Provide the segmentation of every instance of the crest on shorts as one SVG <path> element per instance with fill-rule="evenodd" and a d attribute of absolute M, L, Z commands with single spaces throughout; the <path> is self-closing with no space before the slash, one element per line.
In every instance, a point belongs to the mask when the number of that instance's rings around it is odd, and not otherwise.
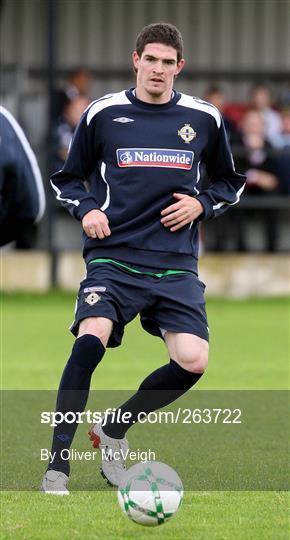
<path fill-rule="evenodd" d="M 85 302 L 92 306 L 93 305 L 97 303 L 101 298 L 102 297 L 97 294 L 98 293 L 92 292 L 85 298 Z"/>
<path fill-rule="evenodd" d="M 178 131 L 178 135 L 183 139 L 185 143 L 190 143 L 197 135 L 197 134 L 194 129 L 189 125 L 191 124 L 186 124 L 179 130 Z"/>

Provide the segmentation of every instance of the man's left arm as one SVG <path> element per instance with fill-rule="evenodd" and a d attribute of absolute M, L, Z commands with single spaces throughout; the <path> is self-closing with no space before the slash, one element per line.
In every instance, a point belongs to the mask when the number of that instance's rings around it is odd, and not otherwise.
<path fill-rule="evenodd" d="M 246 177 L 236 172 L 224 125 L 222 120 L 217 132 L 210 137 L 210 142 L 204 154 L 207 170 L 210 180 L 210 186 L 195 196 L 179 193 L 174 193 L 173 196 L 177 202 L 164 209 L 161 213 L 161 223 L 172 232 L 176 231 L 195 220 L 206 220 L 221 214 L 231 206 L 238 202 L 245 186 Z"/>
<path fill-rule="evenodd" d="M 203 205 L 204 211 L 200 218 L 202 221 L 217 216 L 225 211 L 231 206 L 239 202 L 240 198 L 245 186 L 246 176 L 236 172 L 232 154 L 229 145 L 223 121 L 222 121 L 215 140 L 215 144 L 210 144 L 205 153 L 205 162 L 210 182 L 209 187 L 198 194 L 195 198 Z"/>

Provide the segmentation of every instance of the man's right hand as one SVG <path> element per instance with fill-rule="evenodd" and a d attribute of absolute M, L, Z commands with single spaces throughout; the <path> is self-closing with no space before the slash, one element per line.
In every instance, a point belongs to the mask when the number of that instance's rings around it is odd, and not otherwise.
<path fill-rule="evenodd" d="M 109 222 L 107 217 L 103 211 L 95 209 L 90 211 L 83 217 L 82 221 L 82 225 L 84 230 L 88 237 L 102 239 L 111 235 L 111 231 L 109 227 Z"/>

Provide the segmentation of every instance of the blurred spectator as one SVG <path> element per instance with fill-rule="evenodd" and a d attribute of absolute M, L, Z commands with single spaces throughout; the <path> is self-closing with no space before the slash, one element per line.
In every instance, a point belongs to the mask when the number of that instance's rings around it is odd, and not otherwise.
<path fill-rule="evenodd" d="M 224 122 L 227 134 L 230 141 L 233 142 L 234 137 L 236 132 L 235 125 L 227 115 L 226 112 L 226 96 L 222 89 L 218 86 L 215 85 L 208 88 L 204 96 L 205 100 L 212 104 L 219 110 L 222 115 Z"/>
<path fill-rule="evenodd" d="M 282 128 L 279 139 L 278 149 L 275 153 L 272 160 L 273 164 L 273 170 L 279 179 L 279 193 L 284 194 L 290 195 L 290 105 L 284 108 L 281 112 Z"/>
<path fill-rule="evenodd" d="M 237 168 L 247 175 L 246 188 L 244 192 L 244 196 L 250 195 L 258 195 L 265 196 L 271 194 L 279 193 L 279 180 L 276 173 L 273 158 L 273 148 L 266 138 L 266 123 L 262 111 L 254 109 L 249 109 L 245 115 L 241 124 L 240 133 L 240 144 L 233 148 L 234 155 Z M 238 228 L 237 232 L 238 246 L 238 250 L 243 251 L 247 249 L 246 241 L 245 228 L 246 223 L 253 217 L 258 217 L 263 226 L 265 239 L 265 247 L 267 251 L 274 251 L 276 247 L 277 233 L 277 210 L 263 210 L 249 211 L 240 209 L 237 213 L 237 220 Z"/>
<path fill-rule="evenodd" d="M 273 108 L 272 103 L 272 98 L 270 90 L 267 86 L 263 85 L 258 85 L 251 89 L 250 99 L 250 103 L 251 107 L 258 109 L 261 113 L 263 117 L 265 124 L 265 132 L 266 138 L 273 146 L 277 146 L 279 134 L 281 130 L 281 118 L 279 113 Z"/>
<path fill-rule="evenodd" d="M 69 103 L 71 101 L 78 97 L 83 96 L 87 97 L 89 100 L 90 91 L 90 87 L 92 78 L 91 74 L 87 69 L 83 68 L 75 68 L 70 74 L 66 82 L 63 87 L 54 91 L 53 98 L 53 120 L 56 121 L 61 117 L 65 108 Z"/>
<path fill-rule="evenodd" d="M 54 145 L 54 153 L 55 157 L 53 167 L 53 172 L 62 168 L 63 165 L 66 158 L 70 143 L 76 127 L 84 111 L 91 101 L 85 96 L 77 96 L 77 97 L 68 102 L 64 108 L 63 113 L 56 125 L 54 135 L 53 133 Z"/>
<path fill-rule="evenodd" d="M 284 107 L 281 111 L 281 130 L 279 134 L 277 136 L 277 142 L 276 146 L 280 149 L 288 149 L 290 153 L 290 103 L 288 107 Z"/>
<path fill-rule="evenodd" d="M 266 138 L 266 127 L 264 118 L 262 114 L 259 110 L 249 109 L 245 115 L 242 121 L 240 129 L 240 141 L 234 148 L 236 166 L 241 170 L 247 174 L 247 187 L 246 192 L 258 194 L 263 192 L 272 191 L 278 187 L 278 179 L 272 174 L 272 170 L 270 158 L 273 148 Z"/>
<path fill-rule="evenodd" d="M 287 85 L 287 82 L 284 87 L 281 89 L 279 97 L 279 105 L 282 109 L 289 108 L 290 108 L 290 83 L 289 81 Z"/>
<path fill-rule="evenodd" d="M 15 240 L 17 249 L 26 249 L 35 247 L 37 236 L 37 225 L 44 214 L 45 206 L 45 196 L 42 179 L 35 155 L 21 127 L 12 115 L 4 107 L 0 106 L 0 230 L 0 247 Z"/>

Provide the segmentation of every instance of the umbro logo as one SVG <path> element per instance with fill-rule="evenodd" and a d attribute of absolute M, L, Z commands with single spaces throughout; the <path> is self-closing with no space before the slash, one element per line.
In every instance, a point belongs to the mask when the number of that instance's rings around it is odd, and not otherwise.
<path fill-rule="evenodd" d="M 112 121 L 123 123 L 134 122 L 134 120 L 130 118 L 124 117 L 120 117 L 116 118 Z"/>

